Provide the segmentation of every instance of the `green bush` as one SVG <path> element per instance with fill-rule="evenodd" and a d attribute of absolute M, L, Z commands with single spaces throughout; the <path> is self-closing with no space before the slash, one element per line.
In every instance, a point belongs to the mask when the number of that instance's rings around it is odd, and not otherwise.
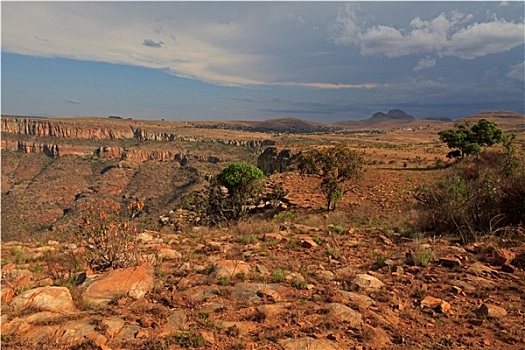
<path fill-rule="evenodd" d="M 262 191 L 264 184 L 264 173 L 257 167 L 244 162 L 236 162 L 228 165 L 211 181 L 209 189 L 207 210 L 208 218 L 212 223 L 216 224 L 222 221 L 235 220 L 242 218 L 247 214 L 250 204 L 255 204 Z"/>

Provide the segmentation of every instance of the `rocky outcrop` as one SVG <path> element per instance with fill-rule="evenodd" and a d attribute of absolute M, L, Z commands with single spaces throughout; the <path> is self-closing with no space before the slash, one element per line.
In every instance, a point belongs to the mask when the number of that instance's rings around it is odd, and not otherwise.
<path fill-rule="evenodd" d="M 84 146 L 77 146 L 64 144 L 52 143 L 44 143 L 10 140 L 2 140 L 1 145 L 1 150 L 16 151 L 27 153 L 43 153 L 52 158 L 67 155 L 79 155 L 83 156 L 92 154 L 91 148 Z"/>
<path fill-rule="evenodd" d="M 74 139 L 113 139 L 132 138 L 133 134 L 131 128 L 119 128 L 95 127 L 87 128 L 74 122 L 67 123 L 59 121 L 49 120 L 37 118 L 30 118 L 2 117 L 2 132 L 13 134 L 30 135 L 41 137 L 50 137 Z"/>
<path fill-rule="evenodd" d="M 140 141 L 150 141 L 169 142 L 176 141 L 199 142 L 210 142 L 219 143 L 227 145 L 231 145 L 239 147 L 258 148 L 275 145 L 275 140 L 249 140 L 213 138 L 204 138 L 185 135 L 178 135 L 173 133 L 163 132 L 155 132 L 138 128 L 133 131 L 134 138 Z"/>
<path fill-rule="evenodd" d="M 292 169 L 293 163 L 298 157 L 298 153 L 295 153 L 289 149 L 284 149 L 280 151 L 275 147 L 267 147 L 263 152 L 258 158 L 257 163 L 257 167 L 263 171 L 267 176 L 276 172 L 281 173 Z"/>
<path fill-rule="evenodd" d="M 124 152 L 124 148 L 122 147 L 114 147 L 102 146 L 98 148 L 92 153 L 95 155 L 102 158 L 116 158 L 121 159 L 123 156 Z"/>

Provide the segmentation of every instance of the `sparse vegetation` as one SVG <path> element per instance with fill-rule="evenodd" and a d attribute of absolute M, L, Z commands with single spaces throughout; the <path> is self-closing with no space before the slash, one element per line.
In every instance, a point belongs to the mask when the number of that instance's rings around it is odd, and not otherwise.
<path fill-rule="evenodd" d="M 524 278 L 523 215 L 523 133 L 516 127 L 516 136 L 508 135 L 503 144 L 457 162 L 444 161 L 446 145 L 437 140 L 437 131 L 389 131 L 383 134 L 270 135 L 279 148 L 288 145 L 294 155 L 309 147 L 329 147 L 343 143 L 364 159 L 367 172 L 360 182 L 349 181 L 340 185 L 349 191 L 337 203 L 337 210 L 326 211 L 327 197 L 319 191 L 322 176 L 301 176 L 292 163 L 288 172 L 269 175 L 261 195 L 256 194 L 244 206 L 246 213 L 238 219 L 217 220 L 210 226 L 208 188 L 230 162 L 246 161 L 251 165 L 262 149 L 216 143 L 107 140 L 108 147 L 160 149 L 164 147 L 183 148 L 187 160 L 141 161 L 129 167 L 101 154 L 84 157 L 69 155 L 31 165 L 32 154 L 17 153 L 2 160 L 2 195 L 8 198 L 6 208 L 10 222 L 1 230 L 11 238 L 2 242 L 2 346 L 15 349 L 88 348 L 164 349 L 195 348 L 235 349 L 288 347 L 287 341 L 308 347 L 374 348 L 390 347 L 395 349 L 501 347 L 524 348 L 520 291 L 515 285 Z M 105 304 L 87 298 L 86 289 L 110 271 L 130 266 L 118 257 L 115 264 L 97 263 L 85 248 L 95 249 L 94 239 L 89 244 L 85 237 L 102 238 L 102 247 L 126 232 L 133 246 L 129 252 L 145 263 L 133 271 L 145 277 L 149 288 L 142 298 L 122 290 L 123 284 L 106 286 L 116 292 Z M 39 287 L 45 292 L 70 294 L 75 309 L 63 317 L 33 306 L 20 309 L 10 300 Z M 509 314 L 497 319 L 476 314 L 477 305 L 490 302 L 505 309 Z M 31 219 L 27 236 L 12 235 L 11 228 Z M 17 203 L 22 194 L 34 202 L 21 217 L 12 214 L 29 203 Z M 338 320 L 340 307 L 360 319 L 359 323 Z M 423 307 L 426 296 L 442 300 L 438 308 Z M 81 140 L 75 146 L 99 145 L 100 141 Z M 424 192 L 431 205 L 413 200 Z M 70 228 L 77 225 L 91 233 L 84 236 Z M 378 289 L 366 287 L 377 279 L 384 284 Z M 117 247 L 128 246 L 124 237 L 116 239 Z M 466 242 L 479 241 L 460 248 L 457 235 Z M 433 337 L 421 337 L 433 323 Z M 177 132 L 183 134 L 194 127 L 185 124 Z M 253 136 L 237 135 L 228 138 L 242 140 Z M 209 162 L 203 157 L 225 153 Z M 133 204 L 137 198 L 147 198 L 146 202 Z M 229 129 L 211 129 L 215 132 L 228 133 Z M 267 195 L 275 188 L 278 196 Z M 471 219 L 481 220 L 476 228 Z M 493 216 L 486 228 L 482 223 Z M 141 241 L 133 241 L 140 231 Z M 393 322 L 407 327 L 391 327 Z M 42 142 L 57 142 L 49 137 Z"/>
<path fill-rule="evenodd" d="M 422 186 L 417 189 L 415 196 L 419 203 L 420 217 L 417 223 L 418 229 L 425 231 L 432 231 L 440 234 L 451 233 L 459 234 L 465 244 L 476 240 L 480 237 L 496 233 L 498 229 L 508 226 L 522 225 L 525 219 L 525 186 L 525 173 L 523 165 L 516 159 L 509 161 L 508 157 L 500 153 L 485 153 L 480 157 L 470 162 L 460 164 L 448 170 L 444 176 L 433 185 Z M 507 164 L 514 164 L 510 172 Z"/>

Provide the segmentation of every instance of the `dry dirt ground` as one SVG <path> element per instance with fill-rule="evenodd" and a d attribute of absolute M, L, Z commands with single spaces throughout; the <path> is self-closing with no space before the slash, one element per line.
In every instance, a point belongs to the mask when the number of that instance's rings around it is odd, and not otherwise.
<path fill-rule="evenodd" d="M 342 139 L 366 157 L 366 172 L 332 213 L 323 212 L 324 198 L 319 194 L 317 180 L 303 177 L 293 172 L 273 175 L 272 179 L 283 184 L 288 191 L 289 208 L 275 215 L 263 215 L 221 228 L 158 226 L 158 212 L 149 215 L 150 228 L 141 230 L 139 249 L 144 263 L 136 268 L 97 273 L 88 270 L 72 237 L 45 229 L 28 236 L 12 237 L 2 242 L 2 288 L 1 345 L 7 349 L 276 349 L 280 350 L 335 349 L 525 349 L 525 233 L 519 228 L 464 246 L 452 237 L 432 237 L 406 229 L 406 223 L 411 220 L 414 188 L 439 177 L 444 170 L 432 167 L 445 159 L 446 148 L 439 144 L 435 130 L 397 130 L 386 134 L 341 136 L 281 135 L 280 145 L 303 147 L 336 143 Z M 71 156 L 51 160 L 38 154 L 15 155 L 3 152 L 9 161 L 2 164 L 2 196 L 13 196 L 12 202 L 20 212 L 27 207 L 24 218 L 51 214 L 64 218 L 60 200 L 66 208 L 74 205 L 78 191 L 91 198 L 104 194 L 112 198 L 153 193 L 164 213 L 172 209 L 176 194 L 172 188 L 188 184 L 193 173 L 181 173 L 181 168 L 170 163 L 143 163 L 135 170 L 116 167 L 112 160 L 77 159 Z M 39 181 L 57 181 L 73 168 L 72 182 L 58 186 L 39 186 Z M 49 188 L 57 188 L 57 194 L 45 193 Z M 25 198 L 26 204 L 20 205 L 19 198 Z M 216 171 L 219 165 L 204 170 Z"/>

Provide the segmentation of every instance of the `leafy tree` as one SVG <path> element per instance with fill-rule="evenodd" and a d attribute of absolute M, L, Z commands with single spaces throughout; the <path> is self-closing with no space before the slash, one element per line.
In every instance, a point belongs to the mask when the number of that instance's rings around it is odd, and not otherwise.
<path fill-rule="evenodd" d="M 358 178 L 362 172 L 363 160 L 357 153 L 344 146 L 337 146 L 324 149 L 314 149 L 302 154 L 299 158 L 298 163 L 298 168 L 302 174 L 307 174 L 316 176 L 322 179 L 320 187 L 322 192 L 326 197 L 328 211 L 336 209 L 336 201 L 342 198 L 347 189 L 345 185 L 348 181 Z"/>
<path fill-rule="evenodd" d="M 460 123 L 455 125 L 456 129 L 452 129 L 441 131 L 438 134 L 441 140 L 451 149 L 456 149 L 460 152 L 454 151 L 450 152 L 447 156 L 454 157 L 458 157 L 462 159 L 467 155 L 475 154 L 476 155 L 480 155 L 483 146 L 489 147 L 506 140 L 506 136 L 500 128 L 498 128 L 496 123 L 482 118 L 477 124 L 473 125 L 467 120 L 462 124 Z"/>
<path fill-rule="evenodd" d="M 212 181 L 209 196 L 208 211 L 212 221 L 215 222 L 233 219 L 238 219 L 247 214 L 247 206 L 254 201 L 261 192 L 264 184 L 263 180 L 264 176 L 263 172 L 257 167 L 244 162 L 237 162 L 227 165 Z"/>

